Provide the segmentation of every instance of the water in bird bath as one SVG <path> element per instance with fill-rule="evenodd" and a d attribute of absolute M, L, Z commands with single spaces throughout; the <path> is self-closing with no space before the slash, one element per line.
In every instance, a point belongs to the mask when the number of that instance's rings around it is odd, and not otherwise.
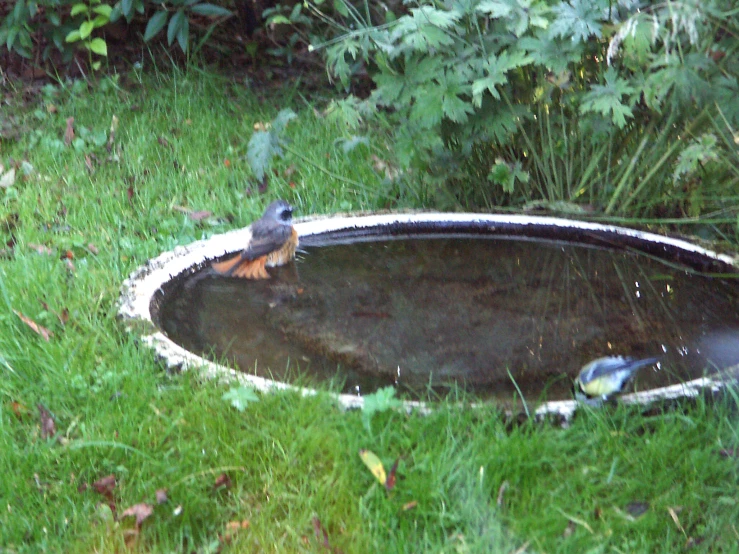
<path fill-rule="evenodd" d="M 193 352 L 229 361 L 241 370 L 284 381 L 299 374 L 309 383 L 339 381 L 344 392 L 365 393 L 390 384 L 424 397 L 430 387 L 441 394 L 457 385 L 483 397 L 510 400 L 517 385 L 528 400 L 571 398 L 573 379 L 583 364 L 602 355 L 662 356 L 659 366 L 643 369 L 636 380 L 638 389 L 666 385 L 698 376 L 713 365 L 712 350 L 721 350 L 721 365 L 739 362 L 739 287 L 733 279 L 708 277 L 640 253 L 559 242 L 482 237 L 437 236 L 414 239 L 381 239 L 307 245 L 305 254 L 294 264 L 271 270 L 272 279 L 260 281 L 218 277 L 208 267 L 169 282 L 153 318 L 170 339 Z"/>

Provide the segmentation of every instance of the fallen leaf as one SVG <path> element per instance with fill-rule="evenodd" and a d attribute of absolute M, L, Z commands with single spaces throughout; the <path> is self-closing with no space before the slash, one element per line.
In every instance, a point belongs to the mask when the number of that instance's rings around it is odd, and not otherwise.
<path fill-rule="evenodd" d="M 95 244 L 91 243 L 88 244 L 88 249 L 92 254 L 97 255 L 99 254 L 99 250 Z"/>
<path fill-rule="evenodd" d="M 85 155 L 85 159 L 84 157 L 86 167 L 89 172 L 92 173 L 94 172 L 94 168 L 93 164 L 92 159 L 89 155 Z"/>
<path fill-rule="evenodd" d="M 51 248 L 45 245 L 33 243 L 28 243 L 28 247 L 34 250 L 39 254 L 49 255 L 53 252 Z"/>
<path fill-rule="evenodd" d="M 12 311 L 29 327 L 36 333 L 43 337 L 47 342 L 53 334 L 51 331 L 40 325 L 35 322 L 21 313 L 15 310 Z"/>
<path fill-rule="evenodd" d="M 195 221 L 199 221 L 206 218 L 211 216 L 213 212 L 202 210 L 200 211 L 195 211 L 188 213 L 188 217 L 192 220 Z"/>
<path fill-rule="evenodd" d="M 165 489 L 157 489 L 155 495 L 157 504 L 161 504 L 167 502 L 168 499 L 167 494 L 167 490 Z"/>
<path fill-rule="evenodd" d="M 497 498 L 497 506 L 500 507 L 503 505 L 504 495 L 510 483 L 506 480 L 500 485 Z"/>
<path fill-rule="evenodd" d="M 68 259 L 74 259 L 74 253 L 70 250 L 66 250 L 64 254 L 63 253 L 63 257 L 65 257 Z"/>
<path fill-rule="evenodd" d="M 69 117 L 66 121 L 66 128 L 64 134 L 64 144 L 68 147 L 72 143 L 75 137 L 74 126 L 73 127 L 74 121 L 74 117 Z"/>
<path fill-rule="evenodd" d="M 384 487 L 387 481 L 387 476 L 383 464 L 377 455 L 366 449 L 360 449 L 359 454 L 360 458 L 367 467 L 379 482 L 380 482 Z"/>
<path fill-rule="evenodd" d="M 164 147 L 167 148 L 170 146 L 169 143 L 165 137 L 161 136 L 159 136 L 158 139 L 157 138 L 159 144 Z"/>
<path fill-rule="evenodd" d="M 395 461 L 388 474 L 385 483 L 385 487 L 387 491 L 391 491 L 395 487 L 396 483 L 396 474 L 398 466 L 400 460 L 399 456 Z"/>
<path fill-rule="evenodd" d="M 668 512 L 676 526 L 679 529 L 681 533 L 686 534 L 684 529 L 681 524 L 678 517 L 677 513 L 683 509 L 679 507 L 678 508 L 668 507 Z"/>
<path fill-rule="evenodd" d="M 213 488 L 216 489 L 223 487 L 224 488 L 230 488 L 232 483 L 230 477 L 225 473 L 221 473 L 216 479 Z"/>
<path fill-rule="evenodd" d="M 112 499 L 113 496 L 112 493 L 116 485 L 116 478 L 114 474 L 110 474 L 95 481 L 92 485 L 98 493 L 102 495 L 107 498 Z"/>
<path fill-rule="evenodd" d="M 647 512 L 650 505 L 646 502 L 642 502 L 637 501 L 628 503 L 625 507 L 625 511 L 630 515 L 635 518 L 640 516 Z"/>
<path fill-rule="evenodd" d="M 316 515 L 312 519 L 312 523 L 314 531 L 316 538 L 323 547 L 330 549 L 330 544 L 328 539 L 328 535 L 321 523 L 320 519 Z"/>
<path fill-rule="evenodd" d="M 135 192 L 133 186 L 134 185 L 130 185 L 127 189 L 127 197 L 130 204 L 132 204 L 133 196 L 134 198 Z"/>
<path fill-rule="evenodd" d="M 144 520 L 146 520 L 153 512 L 153 507 L 146 503 L 138 503 L 124 510 L 120 517 L 122 518 L 131 516 L 135 516 L 136 520 L 136 527 L 139 529 Z"/>
<path fill-rule="evenodd" d="M 118 126 L 119 121 L 116 115 L 113 115 L 112 117 L 109 136 L 108 141 L 106 147 L 107 151 L 110 153 L 113 147 L 115 140 L 115 136 Z"/>
<path fill-rule="evenodd" d="M 567 538 L 573 534 L 576 528 L 576 524 L 572 521 L 568 521 L 568 523 L 565 529 L 562 534 L 563 538 Z"/>
<path fill-rule="evenodd" d="M 57 108 L 54 104 L 49 103 L 47 104 L 46 105 L 46 109 L 49 114 L 53 114 L 57 113 L 58 109 Z"/>
<path fill-rule="evenodd" d="M 418 503 L 415 499 L 412 501 L 408 502 L 403 505 L 402 508 L 403 511 L 407 511 L 412 509 L 416 507 Z"/>
<path fill-rule="evenodd" d="M 226 158 L 225 160 L 224 158 L 224 165 L 226 168 L 230 168 L 231 164 L 230 160 Z"/>
<path fill-rule="evenodd" d="M 40 402 L 37 406 L 39 412 L 41 431 L 41 438 L 45 440 L 53 438 L 56 433 L 55 423 L 51 414 Z"/>
<path fill-rule="evenodd" d="M 16 172 L 15 168 L 11 168 L 9 171 L 4 174 L 0 173 L 0 188 L 8 188 L 12 186 L 15 182 L 15 178 Z"/>
<path fill-rule="evenodd" d="M 17 401 L 13 401 L 10 405 L 11 405 L 11 409 L 15 416 L 19 419 L 21 419 L 26 416 L 30 414 L 29 408 L 22 403 Z"/>

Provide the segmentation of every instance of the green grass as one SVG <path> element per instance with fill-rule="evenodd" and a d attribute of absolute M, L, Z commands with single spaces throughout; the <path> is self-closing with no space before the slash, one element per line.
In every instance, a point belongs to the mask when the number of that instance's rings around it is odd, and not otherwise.
<path fill-rule="evenodd" d="M 254 92 L 212 75 L 174 72 L 135 79 L 120 88 L 104 82 L 87 93 L 69 87 L 22 105 L 20 90 L 3 107 L 25 131 L 19 142 L 1 142 L 0 164 L 25 159 L 35 170 L 3 192 L 3 242 L 13 240 L 0 267 L 0 419 L 0 552 L 122 552 L 134 526 L 132 518 L 115 521 L 106 516 L 104 497 L 88 485 L 112 472 L 118 481 L 112 495 L 118 513 L 139 502 L 155 503 L 155 491 L 166 487 L 168 499 L 143 523 L 132 550 L 159 552 L 326 552 L 314 533 L 312 518 L 318 517 L 332 547 L 343 552 L 739 552 L 739 469 L 736 456 L 723 457 L 720 450 L 739 447 L 735 396 L 692 403 L 647 416 L 627 408 L 580 414 L 568 429 L 546 424 L 511 425 L 492 408 L 466 410 L 444 403 L 429 416 L 389 412 L 376 414 L 368 431 L 359 413 L 341 411 L 327 394 L 305 399 L 291 393 L 267 395 L 240 413 L 221 398 L 227 387 L 187 374 L 170 374 L 116 319 L 119 284 L 136 267 L 165 249 L 251 222 L 270 199 L 285 197 L 303 214 L 406 205 L 404 199 L 391 199 L 369 156 L 383 151 L 361 146 L 346 156 L 335 141 L 350 134 L 344 126 L 317 115 L 289 85 L 262 103 Z M 249 174 L 243 155 L 255 122 L 268 121 L 286 105 L 299 113 L 288 129 L 293 152 L 278 163 L 266 195 L 245 194 Z M 92 148 L 94 172 L 87 171 L 84 154 L 59 145 L 67 116 L 94 132 L 107 131 L 114 113 L 119 119 L 120 162 L 108 161 L 105 147 Z M 374 479 L 357 455 L 359 448 L 372 449 L 389 468 L 399 456 L 398 483 L 389 495 Z M 48 407 L 56 421 L 57 440 L 42 439 L 37 404 Z M 54 332 L 47 343 L 11 312 L 16 309 Z M 212 221 L 193 222 L 175 208 L 213 211 Z M 228 522 L 245 520 L 250 524 L 224 542 Z M 648 502 L 646 514 L 634 518 L 627 507 L 634 502 Z M 229 487 L 213 487 L 223 472 L 231 478 Z M 72 270 L 61 257 L 69 250 L 74 254 Z M 54 254 L 37 253 L 34 243 L 50 247 Z M 64 325 L 55 314 L 70 313 Z"/>

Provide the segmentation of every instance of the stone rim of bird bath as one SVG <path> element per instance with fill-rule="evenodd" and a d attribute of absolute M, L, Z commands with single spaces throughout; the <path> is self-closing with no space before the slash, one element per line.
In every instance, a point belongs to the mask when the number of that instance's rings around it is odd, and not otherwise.
<path fill-rule="evenodd" d="M 340 214 L 329 216 L 315 216 L 296 219 L 294 224 L 303 245 L 327 236 L 354 241 L 362 238 L 427 236 L 452 233 L 464 229 L 469 233 L 476 231 L 494 235 L 560 240 L 607 247 L 629 247 L 648 254 L 674 259 L 683 264 L 701 270 L 721 272 L 738 271 L 739 258 L 715 252 L 683 240 L 627 228 L 590 222 L 542 216 L 465 213 L 411 212 L 375 214 Z M 156 296 L 165 284 L 180 275 L 203 266 L 208 261 L 239 250 L 250 232 L 245 228 L 216 235 L 161 254 L 134 271 L 122 285 L 119 313 L 129 331 L 140 335 L 141 342 L 151 348 L 169 367 L 183 370 L 196 369 L 208 378 L 241 382 L 264 392 L 272 390 L 293 390 L 305 395 L 316 394 L 316 390 L 297 386 L 241 372 L 208 360 L 183 348 L 168 338 L 155 324 L 152 314 Z M 623 403 L 645 405 L 657 401 L 696 396 L 705 391 L 717 392 L 739 376 L 736 367 L 719 373 L 675 385 L 625 394 L 619 398 Z M 579 404 L 573 400 L 544 402 L 532 411 L 537 417 L 556 416 L 569 420 Z M 361 408 L 364 400 L 361 396 L 333 393 L 337 400 L 344 408 Z M 432 405 L 421 401 L 407 401 L 403 404 L 409 410 L 429 411 Z"/>

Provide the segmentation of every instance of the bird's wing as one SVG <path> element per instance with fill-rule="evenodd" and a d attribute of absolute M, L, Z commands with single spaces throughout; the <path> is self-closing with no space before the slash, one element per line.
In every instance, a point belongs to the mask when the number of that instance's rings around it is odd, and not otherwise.
<path fill-rule="evenodd" d="M 637 360 L 630 357 L 619 357 L 612 357 L 602 358 L 591 363 L 587 371 L 583 372 L 582 379 L 585 382 L 591 381 L 600 377 L 621 371 L 632 372 L 644 366 L 657 362 L 659 358 L 648 358 Z"/>
<path fill-rule="evenodd" d="M 247 246 L 240 254 L 242 260 L 253 260 L 267 255 L 273 251 L 279 249 L 290 237 L 293 229 L 289 226 L 276 223 L 269 223 L 259 220 L 252 225 L 252 236 Z"/>

